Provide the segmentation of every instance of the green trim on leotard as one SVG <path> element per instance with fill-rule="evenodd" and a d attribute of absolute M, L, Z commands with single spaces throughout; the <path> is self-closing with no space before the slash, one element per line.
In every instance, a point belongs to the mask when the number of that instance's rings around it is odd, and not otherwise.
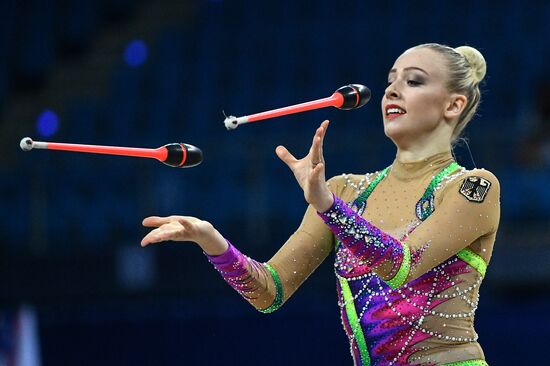
<path fill-rule="evenodd" d="M 401 243 L 403 247 L 403 258 L 400 266 L 396 274 L 392 279 L 385 281 L 392 289 L 396 289 L 400 287 L 405 284 L 407 279 L 409 275 L 411 264 L 411 255 L 409 246 L 405 243 Z"/>
<path fill-rule="evenodd" d="M 392 166 L 388 166 L 377 175 L 376 177 L 369 185 L 358 197 L 355 201 L 355 203 L 358 207 L 367 200 L 370 195 L 372 192 L 380 182 L 380 181 L 386 177 L 388 172 L 391 167 Z"/>
<path fill-rule="evenodd" d="M 465 262 L 481 274 L 482 277 L 484 277 L 486 272 L 487 267 L 487 263 L 485 262 L 483 258 L 469 248 L 464 248 L 455 255 Z"/>
<path fill-rule="evenodd" d="M 487 362 L 484 360 L 468 360 L 466 361 L 461 361 L 450 363 L 448 363 L 441 366 L 489 366 Z"/>
<path fill-rule="evenodd" d="M 276 294 L 273 302 L 268 308 L 262 309 L 257 310 L 263 313 L 271 313 L 279 309 L 283 302 L 284 294 L 282 285 L 279 277 L 277 272 L 272 266 L 267 263 L 263 263 L 264 267 L 269 271 L 275 283 L 276 289 Z"/>
<path fill-rule="evenodd" d="M 347 280 L 341 277 L 338 277 L 342 292 L 342 295 L 344 299 L 345 307 L 346 312 L 349 323 L 352 330 L 358 347 L 360 352 L 361 360 L 361 365 L 366 366 L 370 366 L 371 362 L 370 357 L 360 322 L 358 318 L 353 296 Z"/>

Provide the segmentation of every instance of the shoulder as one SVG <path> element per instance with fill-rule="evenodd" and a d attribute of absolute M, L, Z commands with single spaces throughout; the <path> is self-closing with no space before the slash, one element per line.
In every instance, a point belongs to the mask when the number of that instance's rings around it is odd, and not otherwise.
<path fill-rule="evenodd" d="M 462 184 L 470 182 L 475 183 L 477 186 L 478 182 L 482 186 L 487 187 L 487 189 L 493 189 L 500 190 L 500 184 L 498 178 L 490 171 L 482 168 L 480 169 L 476 168 L 471 170 L 465 170 L 464 175 L 461 180 Z"/>
<path fill-rule="evenodd" d="M 441 204 L 440 209 L 448 215 L 452 216 L 451 222 L 462 222 L 461 226 L 468 222 L 482 234 L 494 232 L 498 229 L 500 218 L 500 185 L 498 180 L 492 172 L 484 169 L 476 169 L 470 170 L 462 169 L 462 171 L 449 175 L 455 178 L 448 182 L 438 200 L 437 204 Z"/>
<path fill-rule="evenodd" d="M 465 177 L 478 177 L 483 178 L 492 182 L 495 184 L 499 184 L 497 177 L 490 171 L 483 168 L 478 168 L 470 170 L 465 170 Z"/>
<path fill-rule="evenodd" d="M 500 195 L 500 184 L 498 178 L 489 170 L 475 168 L 477 169 L 468 170 L 464 169 L 456 175 L 452 174 L 450 176 L 451 180 L 444 189 L 444 194 L 459 195 L 471 202 L 483 203 L 487 197 L 498 198 Z"/>

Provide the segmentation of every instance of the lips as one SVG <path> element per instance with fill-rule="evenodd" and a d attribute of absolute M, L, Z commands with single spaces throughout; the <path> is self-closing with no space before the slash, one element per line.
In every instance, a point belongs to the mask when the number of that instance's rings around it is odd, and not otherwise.
<path fill-rule="evenodd" d="M 406 114 L 406 110 L 405 110 L 401 107 L 395 104 L 389 104 L 385 106 L 385 117 L 390 120 L 392 120 L 399 117 L 404 114 Z"/>

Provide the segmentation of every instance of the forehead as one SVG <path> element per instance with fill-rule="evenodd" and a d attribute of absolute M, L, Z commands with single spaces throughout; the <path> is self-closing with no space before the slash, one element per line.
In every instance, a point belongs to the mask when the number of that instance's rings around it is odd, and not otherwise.
<path fill-rule="evenodd" d="M 444 77 L 446 69 L 446 65 L 444 57 L 439 52 L 426 48 L 419 48 L 417 49 L 410 49 L 406 51 L 397 58 L 392 68 L 399 72 L 401 70 L 412 67 L 413 68 L 419 68 L 427 72 L 430 76 L 439 77 Z"/>

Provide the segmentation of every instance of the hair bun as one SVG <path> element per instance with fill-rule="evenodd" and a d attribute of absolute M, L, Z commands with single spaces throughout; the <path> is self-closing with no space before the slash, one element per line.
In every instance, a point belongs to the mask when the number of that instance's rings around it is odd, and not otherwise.
<path fill-rule="evenodd" d="M 476 49 L 472 47 L 468 46 L 455 47 L 455 51 L 463 55 L 469 64 L 472 70 L 472 76 L 475 82 L 478 83 L 485 77 L 486 71 L 486 63 L 485 59 L 481 53 Z"/>

